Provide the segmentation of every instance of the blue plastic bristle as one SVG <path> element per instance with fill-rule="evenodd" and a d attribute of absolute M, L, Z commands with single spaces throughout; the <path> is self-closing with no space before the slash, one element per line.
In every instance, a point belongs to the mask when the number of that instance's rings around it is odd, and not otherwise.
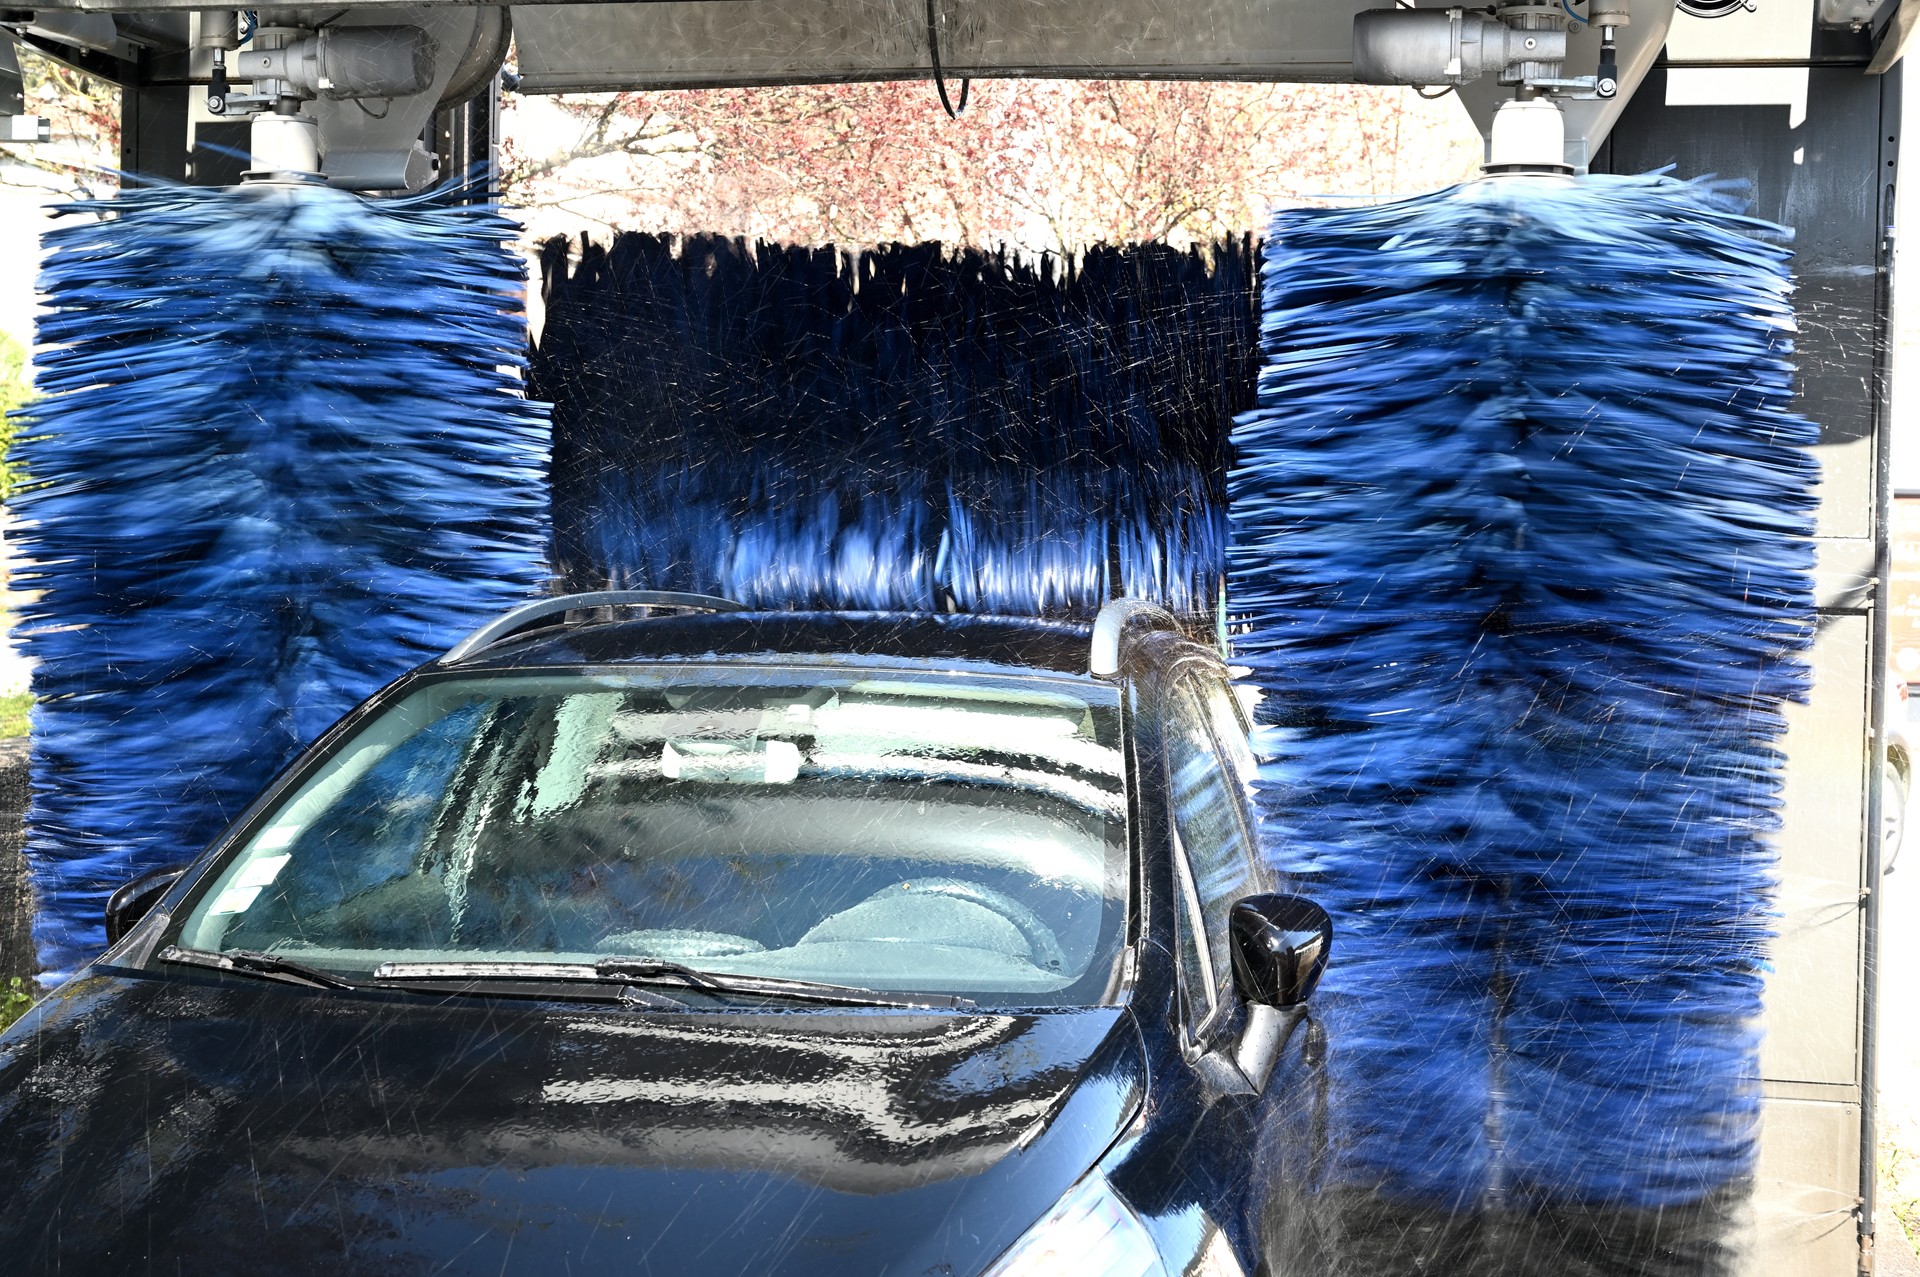
<path fill-rule="evenodd" d="M 1700 1202 L 1751 1175 L 1756 1148 L 1758 1029 L 1785 702 L 1804 696 L 1812 614 L 1813 426 L 1792 413 L 1792 321 L 1784 230 L 1743 217 L 1726 185 L 1654 177 L 1487 181 L 1384 207 L 1279 213 L 1266 249 L 1260 405 L 1237 423 L 1230 486 L 1229 595 L 1238 655 L 1266 694 L 1259 793 L 1271 859 L 1336 916 L 1336 955 L 1316 1011 L 1328 1034 L 1330 1128 L 1323 1187 L 1449 1210 L 1573 1204 L 1638 1209 Z"/>
<path fill-rule="evenodd" d="M 39 908 L 35 932 L 44 981 L 57 980 L 100 951 L 105 896 L 135 872 L 194 856 L 294 753 L 372 690 L 544 582 L 546 409 L 521 397 L 517 369 L 525 365 L 524 268 L 504 245 L 516 228 L 491 208 L 455 202 L 456 191 L 378 202 L 320 187 L 251 186 L 231 189 L 151 187 L 71 207 L 77 217 L 48 232 L 36 377 L 45 398 L 28 409 L 20 447 L 36 485 L 17 501 L 26 571 L 15 588 L 41 592 L 20 618 L 36 671 L 28 861 Z"/>
<path fill-rule="evenodd" d="M 545 247 L 547 321 L 535 363 L 535 389 L 555 403 L 554 525 L 556 567 L 573 587 L 629 586 L 713 591 L 761 606 L 893 608 L 1084 617 L 1117 593 L 1143 594 L 1189 614 L 1212 614 L 1223 574 L 1225 437 L 1234 413 L 1250 405 L 1255 345 L 1249 244 L 1230 240 L 1204 256 L 1156 246 L 1094 250 L 1071 266 L 922 244 L 863 253 L 627 234 L 583 250 L 572 266 L 564 240 Z"/>

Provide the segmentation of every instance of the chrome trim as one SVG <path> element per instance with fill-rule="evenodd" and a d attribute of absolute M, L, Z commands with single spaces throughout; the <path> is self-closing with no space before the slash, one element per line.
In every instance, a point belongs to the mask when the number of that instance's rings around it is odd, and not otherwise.
<path fill-rule="evenodd" d="M 746 605 L 729 599 L 692 593 L 659 591 L 610 590 L 578 593 L 541 599 L 522 606 L 478 628 L 439 658 L 441 664 L 453 663 L 506 638 L 545 617 L 580 610 L 623 606 L 678 609 L 690 611 L 719 612 L 747 611 Z"/>
<path fill-rule="evenodd" d="M 1121 598 L 1112 600 L 1102 606 L 1095 620 L 1092 636 L 1089 667 L 1092 674 L 1101 677 L 1115 677 L 1120 671 L 1120 642 L 1127 628 L 1137 621 L 1146 622 L 1151 629 L 1178 631 L 1178 622 L 1170 612 L 1156 604 L 1141 599 Z"/>

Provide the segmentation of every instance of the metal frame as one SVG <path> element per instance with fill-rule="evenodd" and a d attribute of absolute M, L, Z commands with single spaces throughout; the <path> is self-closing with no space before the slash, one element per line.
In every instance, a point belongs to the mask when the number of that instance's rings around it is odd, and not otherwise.
<path fill-rule="evenodd" d="M 1764 1117 L 1755 1213 L 1761 1234 L 1747 1270 L 1755 1277 L 1827 1276 L 1869 1270 L 1879 1214 L 1873 1174 L 1877 1124 L 1874 1059 L 1882 972 L 1877 967 L 1887 597 L 1888 330 L 1893 187 L 1899 159 L 1901 74 L 1867 75 L 1873 44 L 1865 32 L 1776 32 L 1775 46 L 1761 41 L 1764 13 L 1675 22 L 1678 45 L 1631 103 L 1596 170 L 1637 174 L 1673 162 L 1682 173 L 1716 172 L 1752 181 L 1754 216 L 1795 226 L 1798 409 L 1823 427 L 1815 586 L 1820 624 L 1807 703 L 1789 708 L 1784 825 L 1773 841 L 1781 859 L 1778 933 L 1767 980 L 1767 1036 L 1759 1081 Z M 1723 24 L 1753 24 L 1747 37 L 1730 25 L 1727 58 L 1717 61 L 1703 38 Z M 1806 1205 L 1811 1193 L 1854 1216 L 1841 1224 Z M 1790 73 L 1804 78 L 1804 101 L 1796 108 L 1779 83 Z"/>

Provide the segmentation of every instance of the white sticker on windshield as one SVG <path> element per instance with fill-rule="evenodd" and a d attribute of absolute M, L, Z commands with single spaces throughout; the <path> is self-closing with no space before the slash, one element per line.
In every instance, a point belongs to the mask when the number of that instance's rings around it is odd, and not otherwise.
<path fill-rule="evenodd" d="M 277 856 L 259 857 L 244 866 L 232 884 L 232 888 L 259 888 L 272 884 L 290 858 L 290 853 Z"/>
<path fill-rule="evenodd" d="M 232 914 L 242 912 L 250 906 L 263 889 L 263 885 L 239 887 L 229 887 L 222 892 L 209 911 L 210 915 Z"/>
<path fill-rule="evenodd" d="M 264 831 L 255 839 L 254 846 L 256 850 L 276 850 L 290 845 L 300 833 L 302 828 L 299 824 L 289 823 L 275 826 Z"/>
<path fill-rule="evenodd" d="M 797 745 L 791 742 L 780 740 L 769 740 L 764 743 L 765 767 L 764 777 L 767 783 L 780 784 L 789 784 L 796 780 L 801 769 L 802 755 Z"/>

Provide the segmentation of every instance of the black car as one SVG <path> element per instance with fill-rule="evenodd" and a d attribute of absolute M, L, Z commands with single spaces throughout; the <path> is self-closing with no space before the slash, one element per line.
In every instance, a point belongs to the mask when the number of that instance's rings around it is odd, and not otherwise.
<path fill-rule="evenodd" d="M 1332 943 L 1325 913 L 1278 887 L 1253 850 L 1245 724 L 1220 659 L 1148 604 L 1117 602 L 1089 625 L 951 615 L 757 613 L 701 596 L 612 593 L 548 600 L 510 615 L 386 688 L 327 732 L 197 861 L 128 883 L 109 906 L 110 951 L 0 1038 L 0 1262 L 8 1273 L 501 1274 L 1246 1274 L 1268 1269 L 1280 1189 L 1272 1110 L 1298 1050 L 1287 1046 Z"/>

